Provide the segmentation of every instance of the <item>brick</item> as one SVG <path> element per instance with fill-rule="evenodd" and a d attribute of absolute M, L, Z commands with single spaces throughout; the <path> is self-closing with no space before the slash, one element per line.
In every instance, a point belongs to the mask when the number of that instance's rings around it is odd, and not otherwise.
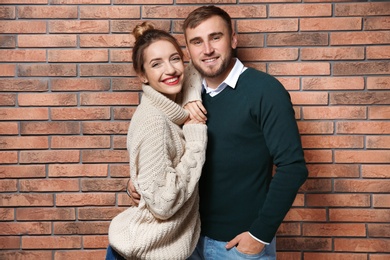
<path fill-rule="evenodd" d="M 49 32 L 52 33 L 108 33 L 109 31 L 109 21 L 98 20 L 94 21 L 95 20 L 66 21 L 63 21 L 57 20 L 59 21 L 49 21 Z"/>
<path fill-rule="evenodd" d="M 90 5 L 99 4 L 110 4 L 110 1 L 112 0 L 51 0 L 51 4 L 60 4 L 65 5 L 70 4 L 68 5 L 79 4 L 92 4 Z"/>
<path fill-rule="evenodd" d="M 389 222 L 390 218 L 390 209 L 355 209 L 347 208 L 345 209 L 329 209 L 329 221 L 336 222 L 363 222 L 361 223 L 368 222 Z"/>
<path fill-rule="evenodd" d="M 46 54 L 45 50 L 0 50 L 0 62 L 6 62 L 4 61 L 15 62 L 45 62 L 46 60 Z"/>
<path fill-rule="evenodd" d="M 287 90 L 300 90 L 300 79 L 297 77 L 279 77 L 277 78 L 280 82 L 285 88 Z"/>
<path fill-rule="evenodd" d="M 335 162 L 340 163 L 385 163 L 389 162 L 390 158 L 390 156 L 388 152 L 383 150 L 383 151 L 379 150 L 379 151 L 375 150 L 369 151 L 347 151 L 337 150 L 339 151 L 335 151 Z"/>
<path fill-rule="evenodd" d="M 332 248 L 332 239 L 328 238 L 312 238 L 314 237 L 306 238 L 291 238 L 281 237 L 283 238 L 278 238 L 278 250 L 295 250 L 299 248 L 305 251 L 330 251 Z"/>
<path fill-rule="evenodd" d="M 30 91 L 35 92 L 47 91 L 48 89 L 48 80 L 46 79 L 1 79 L 0 84 L 0 91 L 24 92 Z M 0 69 L 1 71 L 1 66 Z"/>
<path fill-rule="evenodd" d="M 47 120 L 48 118 L 48 108 L 0 108 L 0 116 L 1 114 L 0 120 Z"/>
<path fill-rule="evenodd" d="M 291 100 L 294 105 L 324 105 L 328 103 L 328 94 L 325 92 L 290 92 Z"/>
<path fill-rule="evenodd" d="M 4 221 L 13 221 L 14 219 L 14 209 L 12 208 L 0 208 L 0 212 L 1 220 Z"/>
<path fill-rule="evenodd" d="M 365 58 L 364 47 L 341 47 L 323 48 L 317 47 L 319 48 L 301 48 L 301 60 L 362 60 Z"/>
<path fill-rule="evenodd" d="M 136 76 L 136 74 L 132 66 L 133 65 L 125 64 L 100 64 L 96 65 L 88 64 L 81 64 L 80 67 L 80 76 L 86 77 L 87 76 L 102 76 L 117 77 Z"/>
<path fill-rule="evenodd" d="M 106 177 L 108 174 L 108 165 L 106 164 L 50 164 L 48 170 L 48 176 L 51 177 Z"/>
<path fill-rule="evenodd" d="M 296 32 L 298 31 L 298 19 L 269 19 L 265 20 L 241 20 L 237 21 L 237 27 L 238 32 L 242 33 L 255 32 Z"/>
<path fill-rule="evenodd" d="M 298 121 L 297 124 L 298 124 L 299 132 L 302 134 L 328 134 L 333 133 L 333 131 L 334 127 L 332 122 L 321 122 L 313 121 L 315 122 L 305 121 Z"/>
<path fill-rule="evenodd" d="M 76 220 L 75 209 L 71 208 L 44 208 L 38 207 L 36 208 L 17 208 L 16 211 L 16 219 L 19 221 L 55 221 L 60 220 L 64 221 L 67 220 L 71 221 L 72 220 Z"/>
<path fill-rule="evenodd" d="M 326 252 L 328 253 L 320 252 L 305 252 L 304 255 L 304 259 L 308 259 L 325 260 L 367 260 L 367 254 L 351 253 L 340 253 Z"/>
<path fill-rule="evenodd" d="M 110 119 L 111 115 L 110 114 L 110 110 L 107 106 L 107 108 L 103 107 L 102 108 L 96 107 L 79 107 L 77 108 L 57 108 L 59 109 L 53 108 L 51 110 L 51 118 L 54 120 L 89 120 Z"/>
<path fill-rule="evenodd" d="M 390 89 L 390 77 L 367 77 L 367 89 L 373 90 L 376 89 Z"/>
<path fill-rule="evenodd" d="M 0 237 L 0 248 L 1 250 L 8 249 L 19 249 L 20 245 L 21 238 L 20 237 L 12 236 L 6 236 L 8 237 L 2 236 L 4 237 Z M 1 252 L 0 255 L 1 257 Z"/>
<path fill-rule="evenodd" d="M 124 191 L 126 190 L 126 186 L 128 179 L 112 179 L 106 180 L 103 182 L 99 179 L 83 179 L 85 180 L 81 180 L 81 189 L 83 192 L 96 191 Z"/>
<path fill-rule="evenodd" d="M 133 28 L 135 28 L 136 25 L 140 23 L 140 21 L 138 20 L 111 20 L 110 22 L 111 28 L 111 32 L 114 33 L 131 33 Z M 171 21 L 160 19 L 142 19 L 142 21 L 148 21 L 153 23 L 156 27 L 156 28 L 161 29 L 166 31 L 170 31 L 171 25 Z M 135 0 L 130 0 L 131 4 L 135 4 Z M 141 3 L 146 5 L 146 1 L 142 0 L 138 0 L 143 2 Z M 135 39 L 132 36 L 131 39 Z M 170 1 L 172 0 L 167 0 Z"/>
<path fill-rule="evenodd" d="M 79 236 L 24 236 L 26 237 L 22 237 L 22 248 L 25 249 L 67 249 L 67 248 L 71 249 L 81 248 L 81 237 Z"/>
<path fill-rule="evenodd" d="M 15 7 L 11 6 L 0 6 L 0 17 L 2 20 L 9 19 L 14 19 L 16 18 L 15 11 Z"/>
<path fill-rule="evenodd" d="M 16 37 L 14 36 L 4 36 L 0 35 L 0 48 L 15 48 L 16 46 Z"/>
<path fill-rule="evenodd" d="M 363 17 L 364 29 L 367 30 L 381 30 L 390 29 L 390 17 L 386 16 L 384 17 Z"/>
<path fill-rule="evenodd" d="M 362 106 L 331 106 L 333 107 L 325 106 L 320 106 L 316 107 L 302 107 L 303 118 L 308 120 L 317 119 L 327 120 L 332 119 L 366 119 L 367 117 L 366 108 Z"/>
<path fill-rule="evenodd" d="M 106 91 L 110 89 L 110 79 L 106 78 L 62 78 L 58 79 L 52 79 L 50 80 L 51 84 L 51 90 L 54 91 Z"/>
<path fill-rule="evenodd" d="M 380 31 L 365 31 L 363 32 L 334 32 L 330 33 L 330 44 L 333 45 L 361 45 L 382 44 L 389 44 L 390 42 L 390 32 L 384 31 L 386 32 Z"/>
<path fill-rule="evenodd" d="M 134 114 L 134 113 L 136 109 L 135 107 L 114 107 L 113 112 L 114 120 L 127 120 L 131 119 Z"/>
<path fill-rule="evenodd" d="M 364 77 L 330 77 L 332 78 L 326 77 L 306 77 L 302 79 L 302 89 L 305 90 L 364 90 Z"/>
<path fill-rule="evenodd" d="M 159 18 L 163 17 L 176 18 L 180 18 L 184 19 L 191 11 L 195 9 L 193 6 L 164 6 L 152 5 L 150 6 L 142 6 L 142 14 L 143 18 Z M 266 5 L 243 5 L 237 8 L 233 5 L 218 5 L 222 8 L 233 18 L 266 18 Z"/>
<path fill-rule="evenodd" d="M 16 75 L 15 72 L 16 65 L 14 64 L 0 64 L 0 76 L 14 76 Z M 2 88 L 0 88 L 0 92 L 2 89 Z M 0 82 L 1 83 L 3 79 Z M 0 86 L 1 87 L 1 85 Z"/>
<path fill-rule="evenodd" d="M 18 45 L 19 47 L 28 48 L 28 47 L 33 48 L 43 48 L 62 47 L 67 48 L 76 47 L 77 45 L 77 36 L 75 35 L 18 35 Z"/>
<path fill-rule="evenodd" d="M 137 6 L 80 6 L 80 18 L 83 19 L 139 19 L 141 16 L 140 12 L 140 8 Z"/>
<path fill-rule="evenodd" d="M 390 136 L 367 136 L 366 139 L 366 147 L 369 149 L 390 149 Z"/>
<path fill-rule="evenodd" d="M 373 207 L 376 208 L 390 208 L 390 194 L 374 194 L 373 197 Z"/>
<path fill-rule="evenodd" d="M 105 48 L 112 47 L 110 48 L 132 47 L 134 44 L 134 38 L 132 35 L 128 34 L 115 34 L 103 35 L 97 34 L 99 35 L 80 35 L 80 47 L 91 47 L 98 48 L 107 47 Z"/>
<path fill-rule="evenodd" d="M 126 151 L 105 150 L 104 150 L 83 150 L 82 153 L 82 162 L 84 163 L 105 162 L 128 162 L 129 158 L 128 157 L 128 152 Z"/>
<path fill-rule="evenodd" d="M 297 194 L 297 195 L 294 201 L 292 206 L 295 207 L 303 207 L 305 205 L 304 200 L 304 194 Z"/>
<path fill-rule="evenodd" d="M 0 135 L 17 135 L 18 133 L 18 123 L 14 122 L 0 122 Z"/>
<path fill-rule="evenodd" d="M 390 225 L 388 224 L 368 224 L 368 236 L 371 237 L 388 237 L 388 235 L 390 231 Z"/>
<path fill-rule="evenodd" d="M 294 221 L 315 222 L 326 221 L 326 210 L 324 209 L 311 209 L 305 208 L 307 209 L 297 208 L 291 208 L 287 214 L 284 220 L 285 221 Z"/>
<path fill-rule="evenodd" d="M 129 125 L 129 122 L 83 122 L 82 124 L 83 134 L 127 134 L 128 129 Z"/>
<path fill-rule="evenodd" d="M 303 31 L 345 31 L 362 30 L 362 20 L 360 17 L 348 18 L 344 17 L 342 18 L 304 18 L 300 19 L 300 30 Z"/>
<path fill-rule="evenodd" d="M 390 176 L 390 165 L 363 165 L 361 166 L 362 170 L 362 177 L 365 178 L 389 178 Z"/>
<path fill-rule="evenodd" d="M 390 188 L 389 187 L 390 181 L 386 180 L 370 180 L 367 179 L 363 180 L 335 180 L 334 183 L 334 190 L 337 192 L 353 192 L 357 193 L 368 192 L 390 192 Z"/>
<path fill-rule="evenodd" d="M 115 194 L 113 193 L 66 193 L 68 194 L 63 193 L 61 194 L 57 194 L 56 197 L 56 205 L 59 206 L 77 206 L 75 207 L 82 206 L 114 206 L 115 204 Z"/>
<path fill-rule="evenodd" d="M 127 164 L 112 164 L 114 165 L 110 165 L 110 177 L 129 177 L 129 165 Z"/>
<path fill-rule="evenodd" d="M 366 51 L 367 59 L 390 59 L 390 46 L 368 46 L 367 48 L 366 46 Z"/>
<path fill-rule="evenodd" d="M 366 229 L 365 224 L 345 224 L 347 223 L 339 224 L 331 223 L 327 224 L 321 223 L 303 223 L 302 228 L 303 235 L 306 236 L 336 237 L 361 237 L 366 236 Z"/>
<path fill-rule="evenodd" d="M 302 253 L 300 252 L 283 252 L 279 251 L 278 253 L 277 251 L 277 259 L 283 260 L 287 260 L 302 259 Z M 276 1 L 278 0 L 273 0 Z"/>
<path fill-rule="evenodd" d="M 141 83 L 139 79 L 137 78 L 113 78 L 112 81 L 112 89 L 115 91 L 141 90 Z"/>
<path fill-rule="evenodd" d="M 379 3 L 340 3 L 335 5 L 335 15 L 338 16 L 364 16 L 389 15 L 390 11 L 388 7 L 388 5 L 389 4 L 377 2 Z"/>
<path fill-rule="evenodd" d="M 38 18 L 43 19 L 48 18 L 46 19 L 51 19 L 55 18 L 60 19 L 75 19 L 78 17 L 78 13 L 77 6 L 18 6 L 18 16 L 19 18 L 30 19 L 36 19 Z"/>
<path fill-rule="evenodd" d="M 0 164 L 12 164 L 17 163 L 18 159 L 18 157 L 17 152 L 7 152 L 9 151 L 1 152 L 0 150 Z"/>
<path fill-rule="evenodd" d="M 45 172 L 45 166 L 43 165 L 33 165 L 29 166 L 15 165 L 8 165 L 10 166 L 1 165 L 0 168 L 0 178 L 34 178 L 45 177 L 46 173 Z"/>
<path fill-rule="evenodd" d="M 337 251 L 343 251 L 364 252 L 382 252 L 387 251 L 390 246 L 390 240 L 388 239 L 353 239 L 338 238 L 334 239 L 334 250 Z"/>
<path fill-rule="evenodd" d="M 52 257 L 52 251 L 46 250 L 48 251 L 30 250 L 24 250 L 22 251 L 4 251 L 0 252 L 0 259 L 16 259 L 20 260 L 37 259 L 51 259 Z"/>
<path fill-rule="evenodd" d="M 387 260 L 388 256 L 388 254 L 382 254 L 372 253 L 374 254 L 370 254 L 370 260 Z"/>
<path fill-rule="evenodd" d="M 359 166 L 357 165 L 345 164 L 308 164 L 307 167 L 309 171 L 309 174 L 311 178 L 317 178 L 315 177 L 322 178 L 350 178 L 354 177 L 356 178 L 360 176 L 359 170 Z"/>
<path fill-rule="evenodd" d="M 238 57 L 243 60 L 250 61 L 282 61 L 297 60 L 298 58 L 298 49 L 296 48 L 240 48 L 237 52 Z"/>
<path fill-rule="evenodd" d="M 0 137 L 0 150 L 13 150 L 34 149 L 45 149 L 49 148 L 49 144 L 48 137 Z"/>
<path fill-rule="evenodd" d="M 373 75 L 378 74 L 389 74 L 390 72 L 390 62 L 358 62 L 338 63 L 334 64 L 333 69 L 333 74 L 336 75 L 360 75 L 369 74 Z"/>
<path fill-rule="evenodd" d="M 373 121 L 369 122 L 361 121 L 358 121 L 354 122 L 337 122 L 336 125 L 336 132 L 339 134 L 389 134 L 390 132 L 390 122 L 382 121 Z"/>
<path fill-rule="evenodd" d="M 265 63 L 261 62 L 244 62 L 244 65 L 248 67 L 251 67 L 258 70 L 266 72 L 267 68 Z"/>
<path fill-rule="evenodd" d="M 80 127 L 80 123 L 78 122 L 21 122 L 20 127 L 20 133 L 23 135 L 39 135 L 60 134 L 80 134 L 81 129 Z"/>
<path fill-rule="evenodd" d="M 85 250 L 78 250 L 76 251 L 72 250 L 68 251 L 64 250 L 59 251 L 55 251 L 54 255 L 54 259 L 59 260 L 77 259 L 81 260 L 98 259 L 104 259 L 106 255 L 106 250 L 94 250 L 96 251 L 91 250 L 87 250 L 83 249 Z M 85 243 L 83 243 L 84 247 L 85 249 Z M 105 244 L 108 245 L 108 242 Z"/>
<path fill-rule="evenodd" d="M 53 206 L 53 195 L 51 194 L 0 194 L 0 205 L 4 207 L 18 207 L 29 206 L 27 207 L 37 206 L 41 207 L 46 206 Z"/>
<path fill-rule="evenodd" d="M 21 106 L 73 106 L 77 105 L 77 98 L 76 94 L 64 94 L 42 93 L 38 94 L 34 93 L 35 94 L 19 94 L 18 97 L 18 104 Z"/>
<path fill-rule="evenodd" d="M 282 223 L 279 228 L 277 232 L 277 235 L 280 236 L 300 236 L 301 234 L 301 225 L 298 223 Z"/>
<path fill-rule="evenodd" d="M 306 205 L 310 207 L 366 207 L 371 207 L 370 198 L 370 194 L 306 194 Z"/>
<path fill-rule="evenodd" d="M 54 225 L 54 234 L 59 235 L 68 235 L 89 234 L 107 234 L 108 232 L 108 227 L 110 223 L 111 222 L 99 222 L 95 221 L 93 222 L 55 222 Z"/>
<path fill-rule="evenodd" d="M 110 50 L 110 61 L 113 62 L 132 62 L 132 51 L 130 50 L 114 49 L 116 50 Z"/>
<path fill-rule="evenodd" d="M 300 191 L 303 192 L 330 192 L 332 189 L 332 184 L 330 179 L 309 179 L 301 186 Z"/>
<path fill-rule="evenodd" d="M 118 206 L 123 206 L 127 207 L 131 206 L 135 206 L 131 199 L 129 197 L 126 193 L 120 193 L 118 194 L 118 198 L 117 200 Z"/>
<path fill-rule="evenodd" d="M 16 192 L 18 189 L 17 184 L 17 180 L 0 180 L 0 190 L 3 192 Z"/>
<path fill-rule="evenodd" d="M 127 137 L 125 136 L 114 136 L 113 141 L 113 148 L 116 149 L 126 149 L 127 147 Z"/>
<path fill-rule="evenodd" d="M 2 3 L 5 4 L 32 4 L 30 3 L 39 4 L 48 4 L 48 1 L 50 0 L 2 0 Z"/>
<path fill-rule="evenodd" d="M 10 223 L 4 222 L 0 222 L 0 234 L 3 235 L 36 235 L 51 234 L 51 224 L 49 223 L 39 222 L 15 223 L 17 222 Z"/>
<path fill-rule="evenodd" d="M 79 189 L 79 181 L 76 179 L 47 179 L 43 180 L 41 179 L 37 179 L 35 180 L 20 180 L 19 183 L 20 187 L 20 191 L 25 192 L 55 192 L 74 191 L 78 191 Z"/>
<path fill-rule="evenodd" d="M 332 16 L 332 6 L 329 4 L 299 4 L 301 5 L 295 4 L 273 4 L 269 6 L 269 17 L 299 17 L 322 16 Z"/>
<path fill-rule="evenodd" d="M 293 63 L 270 63 L 268 66 L 268 72 L 272 75 L 280 76 L 281 75 L 289 76 L 308 75 L 330 75 L 330 64 L 325 62 L 298 62 Z"/>
<path fill-rule="evenodd" d="M 87 208 L 79 208 L 78 211 L 78 219 L 87 221 L 98 220 L 102 221 L 105 220 L 109 221 L 120 213 L 124 211 L 125 210 L 124 208 L 112 207 L 91 207 Z"/>
<path fill-rule="evenodd" d="M 51 142 L 51 147 L 54 148 L 106 148 L 110 148 L 111 143 L 110 141 L 110 137 L 108 136 L 53 136 Z"/>
<path fill-rule="evenodd" d="M 333 161 L 332 158 L 332 152 L 329 150 L 305 150 L 304 153 L 306 162 L 311 163 L 329 163 Z"/>
<path fill-rule="evenodd" d="M 79 162 L 80 152 L 81 151 L 71 150 L 67 151 L 65 150 L 53 151 L 47 150 L 49 151 L 21 151 L 20 154 L 20 163 L 64 163 L 75 162 L 73 163 Z"/>
<path fill-rule="evenodd" d="M 92 235 L 90 236 L 83 236 L 83 244 L 84 248 L 89 248 L 87 249 L 96 248 L 101 248 L 106 249 L 108 244 L 109 244 L 108 237 L 105 235 Z M 103 254 L 103 258 L 94 258 L 97 259 L 103 259 L 105 255 L 104 256 Z M 104 254 L 106 253 L 106 250 L 104 250 L 103 253 Z M 85 260 L 92 259 L 90 258 L 86 258 Z M 98 252 L 101 253 L 102 253 L 102 251 Z"/>
<path fill-rule="evenodd" d="M 16 95 L 14 94 L 0 94 L 0 106 L 15 106 L 16 102 Z"/>
<path fill-rule="evenodd" d="M 139 104 L 139 98 L 138 93 L 102 93 L 98 92 L 100 93 L 81 93 L 80 97 L 81 103 L 81 105 L 87 105 L 85 106 L 96 105 L 135 105 Z"/>
<path fill-rule="evenodd" d="M 65 76 L 76 76 L 77 72 L 76 71 L 76 65 L 74 64 L 21 64 L 19 65 L 18 66 L 18 76 L 27 77 L 37 77 L 41 76 L 46 77 Z"/>
<path fill-rule="evenodd" d="M 0 21 L 0 30 L 2 33 L 15 34 L 23 34 L 42 33 L 46 33 L 47 28 L 46 23 L 45 21 Z"/>
<path fill-rule="evenodd" d="M 302 141 L 302 144 L 303 148 L 317 148 L 321 149 L 328 148 L 363 148 L 364 146 L 364 137 L 362 136 L 345 136 L 347 135 L 339 136 L 316 136 L 312 135 L 310 136 L 303 136 L 301 137 Z"/>
<path fill-rule="evenodd" d="M 48 61 L 51 62 L 107 62 L 108 60 L 108 50 L 100 50 L 95 49 L 91 50 L 48 50 Z"/>
<path fill-rule="evenodd" d="M 267 46 L 290 46 L 288 47 L 295 46 L 321 46 L 328 45 L 328 37 L 326 33 L 318 32 L 320 33 L 314 32 L 315 33 L 307 32 L 297 33 L 269 33 L 266 40 Z"/>
<path fill-rule="evenodd" d="M 259 33 L 255 33 L 251 34 L 239 34 L 237 35 L 238 39 L 238 47 L 264 47 L 264 35 Z"/>

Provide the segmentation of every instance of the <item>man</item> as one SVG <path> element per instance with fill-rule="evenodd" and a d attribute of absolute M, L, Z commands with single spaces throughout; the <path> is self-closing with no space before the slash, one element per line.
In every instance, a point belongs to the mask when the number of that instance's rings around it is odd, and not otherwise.
<path fill-rule="evenodd" d="M 244 66 L 238 59 L 233 57 L 233 52 L 237 45 L 237 38 L 232 28 L 230 16 L 223 10 L 214 6 L 203 6 L 192 11 L 186 19 L 183 25 L 187 48 L 192 64 L 203 78 L 203 91 L 189 87 L 184 94 L 186 107 L 197 120 L 206 120 L 207 114 L 208 136 L 206 160 L 199 183 L 201 226 L 201 237 L 190 260 L 201 259 L 244 259 L 248 256 L 252 259 L 276 259 L 275 233 L 291 206 L 300 187 L 306 179 L 308 174 L 299 135 L 289 94 L 275 78 L 265 73 Z M 133 198 L 137 199 L 138 195 L 131 189 Z M 276 170 L 273 176 L 273 165 L 275 165 Z"/>

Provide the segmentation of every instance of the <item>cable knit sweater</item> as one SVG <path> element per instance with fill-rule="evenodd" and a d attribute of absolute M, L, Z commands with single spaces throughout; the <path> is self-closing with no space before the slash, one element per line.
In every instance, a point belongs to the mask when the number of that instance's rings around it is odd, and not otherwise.
<path fill-rule="evenodd" d="M 182 107 L 147 85 L 143 85 L 143 94 L 141 102 L 132 118 L 128 133 L 127 144 L 130 157 L 130 176 L 137 191 L 142 197 L 138 207 L 131 207 L 121 213 L 112 220 L 109 229 L 109 243 L 117 252 L 127 259 L 151 259 L 162 260 L 185 259 L 190 256 L 196 245 L 200 232 L 200 220 L 198 210 L 198 183 L 205 158 L 205 152 L 207 140 L 207 126 L 202 124 L 190 124 L 182 126 L 188 115 Z"/>

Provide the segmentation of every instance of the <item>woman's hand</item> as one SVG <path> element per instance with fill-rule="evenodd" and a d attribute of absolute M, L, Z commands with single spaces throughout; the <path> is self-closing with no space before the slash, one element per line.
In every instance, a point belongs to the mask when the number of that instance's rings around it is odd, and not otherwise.
<path fill-rule="evenodd" d="M 194 101 L 187 103 L 184 107 L 190 114 L 190 119 L 192 120 L 196 120 L 196 122 L 201 123 L 205 123 L 207 119 L 206 115 L 207 113 L 206 109 L 204 107 L 201 101 Z"/>

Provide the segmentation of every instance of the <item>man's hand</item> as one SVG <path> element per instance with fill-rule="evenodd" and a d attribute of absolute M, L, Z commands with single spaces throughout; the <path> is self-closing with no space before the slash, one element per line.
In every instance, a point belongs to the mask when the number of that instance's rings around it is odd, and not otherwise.
<path fill-rule="evenodd" d="M 249 233 L 250 232 L 245 232 L 238 235 L 232 240 L 227 243 L 226 248 L 227 249 L 229 249 L 235 246 L 239 252 L 241 252 L 245 254 L 257 254 L 261 252 L 265 246 L 266 245 L 254 239 Z"/>
<path fill-rule="evenodd" d="M 195 120 L 199 122 L 205 123 L 207 119 L 206 115 L 207 113 L 207 112 L 203 105 L 201 101 L 194 101 L 187 103 L 184 107 L 184 109 L 188 110 L 190 114 L 190 118 Z"/>
<path fill-rule="evenodd" d="M 133 205 L 138 206 L 140 201 L 140 196 L 137 192 L 130 178 L 127 185 L 127 191 L 126 191 L 129 196 L 131 200 Z"/>

